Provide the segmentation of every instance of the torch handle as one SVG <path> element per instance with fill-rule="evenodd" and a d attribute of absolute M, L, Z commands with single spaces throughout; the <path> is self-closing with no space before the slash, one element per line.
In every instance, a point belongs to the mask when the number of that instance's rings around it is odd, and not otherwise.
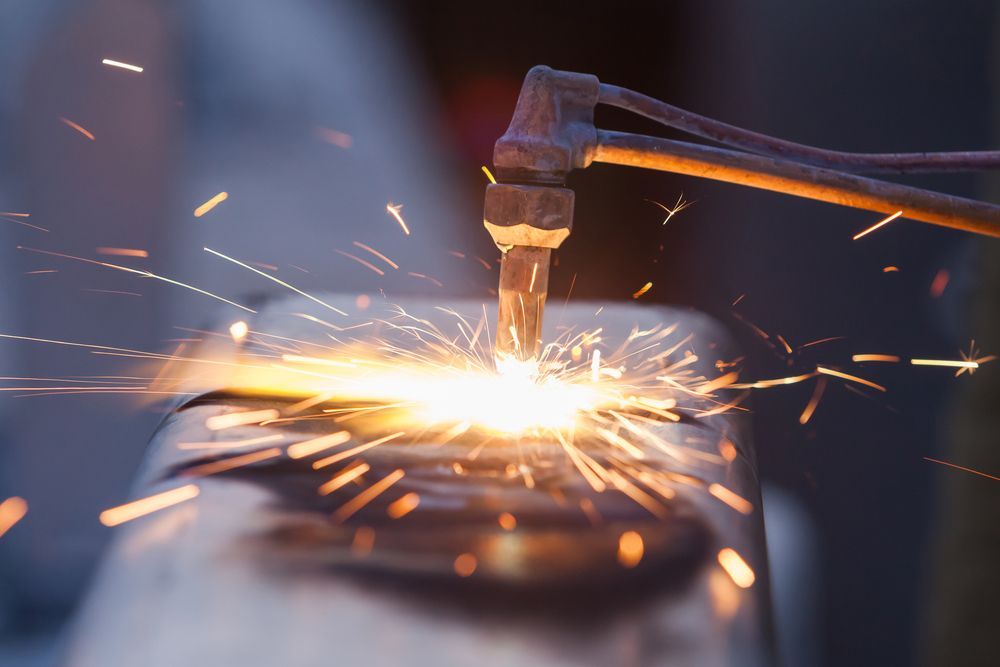
<path fill-rule="evenodd" d="M 1000 238 L 1000 206 L 873 179 L 791 161 L 691 143 L 619 132 L 598 130 L 594 161 L 677 173 L 726 182 L 887 214 L 901 211 L 904 218 Z"/>

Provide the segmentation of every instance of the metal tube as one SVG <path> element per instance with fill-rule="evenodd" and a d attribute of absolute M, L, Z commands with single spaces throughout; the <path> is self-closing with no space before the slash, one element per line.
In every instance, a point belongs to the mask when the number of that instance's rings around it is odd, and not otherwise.
<path fill-rule="evenodd" d="M 1000 151 L 927 152 L 913 153 L 856 153 L 823 149 L 781 139 L 754 132 L 687 111 L 648 96 L 618 86 L 600 83 L 599 103 L 624 109 L 696 136 L 754 153 L 822 167 L 858 173 L 921 173 L 971 171 L 1000 169 Z"/>
<path fill-rule="evenodd" d="M 736 151 L 626 133 L 599 130 L 594 161 L 659 170 L 717 180 L 887 214 L 902 210 L 904 218 L 1000 238 L 1000 206 L 773 158 L 748 154 Z"/>
<path fill-rule="evenodd" d="M 495 348 L 498 353 L 513 355 L 523 360 L 537 356 L 541 341 L 542 321 L 547 294 L 551 249 L 527 246 L 515 246 L 502 254 L 499 287 L 499 309 Z"/>

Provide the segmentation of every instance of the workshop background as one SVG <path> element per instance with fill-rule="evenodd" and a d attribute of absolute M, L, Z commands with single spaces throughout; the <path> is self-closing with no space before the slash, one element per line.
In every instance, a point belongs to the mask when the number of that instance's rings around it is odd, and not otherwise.
<path fill-rule="evenodd" d="M 157 248 L 152 266 L 239 293 L 241 277 L 191 255 L 216 239 L 246 256 L 325 267 L 307 287 L 362 292 L 366 277 L 331 252 L 357 229 L 374 230 L 388 200 L 403 202 L 419 231 L 403 245 L 390 234 L 379 241 L 388 254 L 432 262 L 446 293 L 486 298 L 489 280 L 463 264 L 439 265 L 428 251 L 444 246 L 488 256 L 491 244 L 481 230 L 482 171 L 508 121 L 524 74 L 535 63 L 582 72 L 727 122 L 807 144 L 858 151 L 972 150 L 997 147 L 998 10 L 990 0 L 808 3 L 779 0 L 754 2 L 504 3 L 319 1 L 6 0 L 0 8 L 0 210 L 33 210 L 32 222 L 50 228 L 64 250 L 84 254 L 100 244 Z M 791 499 L 793 535 L 772 521 L 767 530 L 794 543 L 772 561 L 780 641 L 793 654 L 827 665 L 986 664 L 1000 646 L 985 630 L 997 627 L 995 563 L 1000 486 L 929 463 L 924 457 L 956 460 L 975 469 L 1000 471 L 1000 452 L 991 436 L 998 388 L 997 369 L 988 366 L 972 377 L 930 372 L 875 374 L 891 391 L 873 399 L 833 385 L 806 427 L 796 420 L 811 391 L 799 385 L 755 397 L 755 439 L 766 495 Z M 574 298 L 623 301 L 648 280 L 654 283 L 647 300 L 691 306 L 719 318 L 742 340 L 748 377 L 779 377 L 786 368 L 745 322 L 798 344 L 831 336 L 846 337 L 814 351 L 817 357 L 872 350 L 904 355 L 953 357 L 974 338 L 986 355 L 1000 351 L 995 309 L 1000 261 L 994 242 L 914 223 L 897 224 L 855 244 L 850 236 L 874 221 L 871 214 L 683 177 L 598 165 L 571 177 L 577 194 L 575 234 L 559 253 L 551 288 L 554 301 L 565 297 L 575 276 Z M 44 666 L 56 661 L 60 636 L 112 532 L 95 521 L 100 510 L 124 499 L 159 414 L 123 399 L 81 396 L 0 400 L 0 497 L 25 496 L 32 513 L 0 541 L 0 664 Z M 197 326 L 211 315 L 211 303 L 154 288 L 132 303 L 96 291 L 121 288 L 120 278 L 62 266 L 58 274 L 23 275 L 49 264 L 15 249 L 38 241 L 17 225 L 0 225 L 0 330 L 142 348 L 178 335 L 172 325 Z M 98 372 L 101 363 L 22 345 L 0 345 L 0 372 L 11 376 Z M 914 177 L 906 182 L 996 202 L 997 187 L 974 175 Z M 144 76 L 128 82 L 91 64 L 111 56 L 145 63 Z M 223 188 L 232 196 L 207 225 L 191 217 L 192 207 Z M 599 125 L 660 134 L 658 127 L 602 110 Z M 681 195 L 695 204 L 666 223 L 651 199 L 671 205 Z M 92 146 L 58 121 L 75 117 L 99 138 Z M 994 560 L 974 554 L 970 539 L 992 544 Z M 325 129 L 351 135 L 350 150 L 333 144 Z"/>

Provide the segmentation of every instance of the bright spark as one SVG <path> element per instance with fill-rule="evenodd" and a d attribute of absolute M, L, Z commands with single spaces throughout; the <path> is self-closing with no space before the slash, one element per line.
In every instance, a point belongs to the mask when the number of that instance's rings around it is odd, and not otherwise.
<path fill-rule="evenodd" d="M 386 206 L 386 210 L 397 222 L 403 231 L 407 236 L 410 235 L 410 231 L 400 212 L 402 208 L 402 204 L 394 204 L 390 201 Z"/>
<path fill-rule="evenodd" d="M 853 236 L 853 240 L 857 240 L 865 236 L 889 223 L 898 218 L 904 213 L 901 209 L 883 219 L 870 227 L 860 232 Z"/>
<path fill-rule="evenodd" d="M 18 249 L 92 264 L 158 280 L 193 291 L 236 307 L 251 313 L 256 313 L 256 311 L 240 304 L 194 286 L 144 270 L 140 270 L 105 262 L 98 261 L 66 254 L 23 246 L 17 246 Z"/>
<path fill-rule="evenodd" d="M 222 202 L 227 200 L 229 196 L 227 192 L 222 191 L 200 205 L 194 210 L 194 217 L 199 218 L 209 212 Z"/>
<path fill-rule="evenodd" d="M 631 295 L 633 299 L 637 299 L 646 293 L 652 288 L 653 284 L 652 282 L 648 282 Z"/>
<path fill-rule="evenodd" d="M 621 565 L 626 568 L 633 568 L 637 566 L 641 560 L 644 554 L 644 544 L 641 535 L 634 531 L 626 531 L 619 537 L 618 560 Z"/>
<path fill-rule="evenodd" d="M 120 256 L 143 258 L 148 258 L 149 254 L 148 251 L 141 249 L 110 247 L 97 247 L 96 252 L 101 255 Z"/>
<path fill-rule="evenodd" d="M 95 136 L 90 131 L 73 121 L 64 117 L 60 117 L 59 120 L 66 125 L 84 136 L 90 140 L 95 142 Z"/>
<path fill-rule="evenodd" d="M 671 208 L 661 203 L 654 200 L 646 200 L 664 210 L 667 214 L 666 218 L 663 220 L 662 225 L 666 225 L 673 216 L 681 212 L 696 202 L 690 201 L 684 201 L 683 196 L 681 192 L 675 204 Z"/>
<path fill-rule="evenodd" d="M 249 332 L 249 327 L 245 321 L 240 320 L 230 325 L 229 332 L 234 342 L 239 343 L 245 339 Z"/>
<path fill-rule="evenodd" d="M 881 354 L 856 354 L 852 356 L 852 361 L 857 363 L 868 362 L 876 362 L 897 363 L 900 361 L 900 357 L 895 355 Z"/>
<path fill-rule="evenodd" d="M 487 166 L 483 165 L 481 169 L 488 179 L 492 184 L 498 184 L 495 178 Z"/>
<path fill-rule="evenodd" d="M 0 537 L 2 537 L 28 513 L 28 503 L 22 498 L 14 496 L 0 502 Z"/>
<path fill-rule="evenodd" d="M 198 496 L 200 491 L 196 485 L 192 484 L 187 485 L 167 491 L 149 496 L 103 511 L 98 518 L 104 526 L 112 527 L 192 499 Z"/>
<path fill-rule="evenodd" d="M 140 73 L 144 71 L 143 67 L 106 58 L 101 61 L 102 64 L 135 72 Z"/>
<path fill-rule="evenodd" d="M 737 586 L 745 589 L 751 587 L 755 581 L 755 575 L 753 571 L 741 556 L 734 550 L 730 548 L 724 548 L 718 552 L 717 558 L 719 563 Z"/>
<path fill-rule="evenodd" d="M 205 246 L 203 250 L 253 272 L 292 291 L 341 315 L 347 316 L 345 312 L 328 304 L 321 300 L 295 287 L 290 284 L 247 264 Z"/>
<path fill-rule="evenodd" d="M 911 365 L 924 366 L 953 367 L 954 368 L 979 369 L 979 362 L 972 360 L 953 360 L 931 359 L 910 359 Z"/>

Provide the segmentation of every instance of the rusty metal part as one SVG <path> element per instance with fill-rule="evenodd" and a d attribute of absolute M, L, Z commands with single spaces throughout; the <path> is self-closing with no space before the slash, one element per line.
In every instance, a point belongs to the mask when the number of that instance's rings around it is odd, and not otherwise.
<path fill-rule="evenodd" d="M 597 137 L 592 113 L 598 101 L 599 80 L 593 75 L 556 71 L 544 66 L 536 66 L 529 71 L 523 84 L 511 122 L 506 132 L 495 144 L 493 159 L 498 178 L 503 181 L 520 181 L 562 184 L 570 170 L 588 167 Z"/>
<path fill-rule="evenodd" d="M 559 247 L 571 232 L 575 194 L 571 189 L 547 186 L 499 184 L 487 185 L 484 209 L 484 224 L 496 244 L 502 248 L 512 246 L 529 246 L 554 249 Z"/>
<path fill-rule="evenodd" d="M 541 342 L 542 324 L 545 304 L 547 297 L 551 249 L 531 246 L 516 246 L 502 254 L 499 287 L 499 303 L 496 339 L 496 349 L 498 353 L 515 356 L 521 360 L 537 357 Z"/>
<path fill-rule="evenodd" d="M 711 179 L 887 214 L 902 210 L 904 218 L 1000 238 L 1000 207 L 990 204 L 779 159 L 684 142 L 618 132 L 599 131 L 599 141 L 594 161 L 671 172 Z"/>
<path fill-rule="evenodd" d="M 745 151 L 815 166 L 857 173 L 881 173 L 894 174 L 975 171 L 1000 168 L 1000 151 L 923 152 L 915 153 L 859 153 L 822 149 L 750 131 L 697 114 L 618 86 L 601 83 L 599 103 L 627 110 L 683 132 Z"/>

